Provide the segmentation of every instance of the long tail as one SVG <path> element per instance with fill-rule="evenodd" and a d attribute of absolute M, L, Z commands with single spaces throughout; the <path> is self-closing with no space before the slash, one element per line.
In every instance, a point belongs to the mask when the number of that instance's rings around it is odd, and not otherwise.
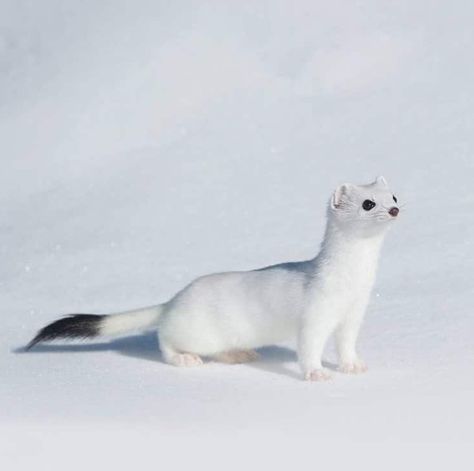
<path fill-rule="evenodd" d="M 54 339 L 92 338 L 104 335 L 109 336 L 119 335 L 137 330 L 146 330 L 157 325 L 161 313 L 163 309 L 163 305 L 148 307 L 116 314 L 106 315 L 82 314 L 74 314 L 60 319 L 42 328 L 25 348 L 29 349 L 41 342 L 56 340 Z"/>

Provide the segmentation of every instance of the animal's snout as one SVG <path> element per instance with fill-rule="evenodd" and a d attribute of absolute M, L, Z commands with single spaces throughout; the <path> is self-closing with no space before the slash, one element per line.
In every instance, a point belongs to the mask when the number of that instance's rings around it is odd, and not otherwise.
<path fill-rule="evenodd" d="M 393 207 L 388 211 L 389 213 L 392 217 L 396 217 L 399 213 L 399 209 L 397 207 Z"/>

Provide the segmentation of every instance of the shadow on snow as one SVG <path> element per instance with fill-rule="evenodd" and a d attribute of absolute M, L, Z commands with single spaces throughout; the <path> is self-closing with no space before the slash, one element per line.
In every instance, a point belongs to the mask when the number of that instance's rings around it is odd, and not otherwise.
<path fill-rule="evenodd" d="M 125 356 L 156 362 L 162 362 L 163 360 L 160 352 L 158 339 L 155 333 L 146 333 L 148 334 L 137 335 L 116 339 L 110 341 L 97 343 L 51 344 L 40 344 L 35 346 L 31 351 L 27 351 L 23 348 L 16 349 L 13 353 L 84 353 L 112 351 Z M 260 357 L 257 361 L 245 365 L 266 372 L 300 379 L 301 375 L 294 365 L 297 360 L 296 352 L 286 347 L 278 346 L 270 346 L 257 349 Z M 325 366 L 330 369 L 335 369 L 335 365 L 326 362 Z M 232 365 L 225 365 L 229 367 Z"/>

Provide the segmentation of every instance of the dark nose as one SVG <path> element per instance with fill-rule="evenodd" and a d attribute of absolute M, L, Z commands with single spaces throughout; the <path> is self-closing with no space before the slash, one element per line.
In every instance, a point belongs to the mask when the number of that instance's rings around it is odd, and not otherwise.
<path fill-rule="evenodd" d="M 393 207 L 388 211 L 389 213 L 392 217 L 396 217 L 399 213 L 399 209 L 397 207 Z"/>

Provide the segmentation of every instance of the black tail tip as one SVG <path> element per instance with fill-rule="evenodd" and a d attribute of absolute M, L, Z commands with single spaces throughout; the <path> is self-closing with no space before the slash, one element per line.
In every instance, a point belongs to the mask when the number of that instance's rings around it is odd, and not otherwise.
<path fill-rule="evenodd" d="M 92 338 L 100 335 L 100 327 L 105 315 L 83 314 L 73 314 L 55 321 L 41 329 L 35 337 L 25 346 L 26 352 L 39 343 L 47 341 L 52 341 L 58 339 L 81 339 Z"/>

